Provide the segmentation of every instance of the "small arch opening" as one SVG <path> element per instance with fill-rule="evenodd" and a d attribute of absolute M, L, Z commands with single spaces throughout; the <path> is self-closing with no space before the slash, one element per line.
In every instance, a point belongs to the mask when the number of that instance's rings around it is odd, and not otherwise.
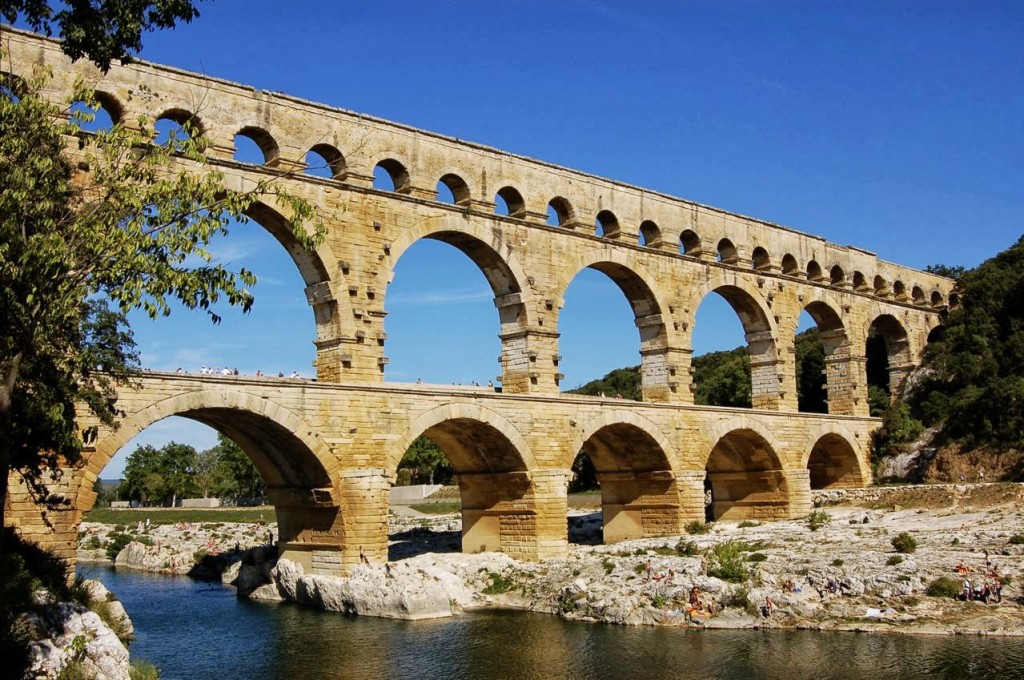
<path fill-rule="evenodd" d="M 646 220 L 640 224 L 639 233 L 639 244 L 643 246 L 655 248 L 661 246 L 661 230 L 654 221 Z"/>
<path fill-rule="evenodd" d="M 547 209 L 547 224 L 550 226 L 557 226 L 562 227 L 570 225 L 575 219 L 571 205 L 568 200 L 562 197 L 555 197 L 549 203 Z"/>
<path fill-rule="evenodd" d="M 693 230 L 684 230 L 680 235 L 680 253 L 696 257 L 700 256 L 702 250 L 700 237 Z"/>
<path fill-rule="evenodd" d="M 752 265 L 753 269 L 761 271 L 766 271 L 770 269 L 771 265 L 770 257 L 768 252 L 765 248 L 758 246 L 754 250 L 752 254 Z"/>
<path fill-rule="evenodd" d="M 885 278 L 879 275 L 875 275 L 873 282 L 873 288 L 875 295 L 882 297 L 887 296 L 889 292 L 888 283 Z"/>
<path fill-rule="evenodd" d="M 344 157 L 339 150 L 329 144 L 317 144 L 306 153 L 304 174 L 330 179 L 344 180 L 346 173 L 346 165 Z"/>
<path fill-rule="evenodd" d="M 410 175 L 404 166 L 396 159 L 387 158 L 377 163 L 373 172 L 373 188 L 378 190 L 404 194 L 410 193 L 411 185 Z"/>
<path fill-rule="evenodd" d="M 912 289 L 912 300 L 915 305 L 923 305 L 925 302 L 925 296 L 924 292 L 921 287 L 915 285 Z"/>
<path fill-rule="evenodd" d="M 277 165 L 279 157 L 279 148 L 277 142 L 266 130 L 253 126 L 245 126 L 235 134 L 234 141 L 236 150 L 233 157 L 235 161 L 271 166 Z"/>
<path fill-rule="evenodd" d="M 949 305 L 951 308 L 955 308 L 959 307 L 960 303 L 959 296 L 956 292 L 950 293 L 949 298 Z"/>
<path fill-rule="evenodd" d="M 595 232 L 597 236 L 608 238 L 618 238 L 620 234 L 620 226 L 617 218 L 611 211 L 603 210 L 597 214 L 595 221 Z"/>
<path fill-rule="evenodd" d="M 854 271 L 852 282 L 853 289 L 860 292 L 866 292 L 868 289 L 868 284 L 865 275 L 859 271 Z"/>
<path fill-rule="evenodd" d="M 434 199 L 440 202 L 451 203 L 463 206 L 468 205 L 470 200 L 470 191 L 468 185 L 462 178 L 457 175 L 452 173 L 447 173 L 438 180 L 436 187 L 437 192 Z"/>
<path fill-rule="evenodd" d="M 822 269 L 819 263 L 812 259 L 807 263 L 806 271 L 807 279 L 811 281 L 821 281 L 823 278 L 823 274 Z"/>
<path fill-rule="evenodd" d="M 893 283 L 893 293 L 894 297 L 898 300 L 905 301 L 907 298 L 907 293 L 905 284 L 901 281 L 898 280 Z"/>
<path fill-rule="evenodd" d="M 717 245 L 717 259 L 720 263 L 734 265 L 739 262 L 738 251 L 734 244 L 728 238 L 722 238 Z"/>
<path fill-rule="evenodd" d="M 838 286 L 846 285 L 846 275 L 843 269 L 839 265 L 835 265 L 830 270 L 830 276 L 829 276 L 831 285 Z"/>
<path fill-rule="evenodd" d="M 930 301 L 932 306 L 936 308 L 941 308 L 944 304 L 944 300 L 942 294 L 938 291 L 933 291 L 931 295 Z"/>
<path fill-rule="evenodd" d="M 500 189 L 495 196 L 495 213 L 501 215 L 519 219 L 525 218 L 526 214 L 526 207 L 525 202 L 520 192 L 512 186 L 507 186 Z"/>
<path fill-rule="evenodd" d="M 169 109 L 158 116 L 154 122 L 154 143 L 163 146 L 171 146 L 177 148 L 181 140 L 194 138 L 202 135 L 202 127 L 198 118 L 192 113 L 183 109 Z"/>
<path fill-rule="evenodd" d="M 796 258 L 791 254 L 788 253 L 783 256 L 781 263 L 781 270 L 784 275 L 791 276 L 797 276 L 799 267 Z"/>

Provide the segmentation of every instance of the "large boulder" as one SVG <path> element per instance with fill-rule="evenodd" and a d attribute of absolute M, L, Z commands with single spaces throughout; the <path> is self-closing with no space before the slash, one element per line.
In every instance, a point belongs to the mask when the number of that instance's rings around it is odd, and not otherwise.
<path fill-rule="evenodd" d="M 26 623 L 35 631 L 43 633 L 46 637 L 35 641 L 29 645 L 30 669 L 25 677 L 57 677 L 66 666 L 77 661 L 84 677 L 94 677 L 112 680 L 129 680 L 129 654 L 124 644 L 96 613 L 75 604 L 61 602 L 44 607 L 41 612 L 30 612 L 25 615 Z"/>
<path fill-rule="evenodd" d="M 273 582 L 277 584 L 278 590 L 281 596 L 288 600 L 297 601 L 298 582 L 304 573 L 301 565 L 286 559 L 280 559 L 271 571 Z"/>
<path fill-rule="evenodd" d="M 350 578 L 342 578 L 312 575 L 302 577 L 298 584 L 298 601 L 330 611 L 340 611 L 350 614 L 412 620 L 449 617 L 453 615 L 451 603 L 439 581 L 422 572 L 404 575 L 401 579 L 387 576 L 383 568 L 362 567 L 355 570 Z"/>

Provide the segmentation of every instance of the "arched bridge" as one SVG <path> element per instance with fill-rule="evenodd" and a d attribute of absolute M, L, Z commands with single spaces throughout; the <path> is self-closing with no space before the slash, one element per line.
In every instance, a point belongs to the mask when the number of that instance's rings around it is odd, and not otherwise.
<path fill-rule="evenodd" d="M 83 468 L 65 476 L 64 489 L 76 509 L 56 524 L 71 531 L 92 502 L 92 483 L 111 456 L 134 434 L 161 418 L 178 414 L 208 423 L 242 444 L 267 479 L 279 515 L 283 550 L 316 571 L 335 572 L 354 562 L 360 548 L 377 559 L 386 556 L 387 492 L 405 446 L 424 433 L 444 449 L 458 475 L 464 506 L 464 549 L 499 549 L 532 559 L 565 553 L 566 486 L 571 462 L 580 449 L 589 452 L 601 479 L 606 539 L 679 533 L 686 522 L 704 517 L 705 477 L 710 481 L 716 516 L 778 518 L 807 512 L 810 486 L 861 485 L 869 482 L 868 437 L 878 421 L 868 417 L 866 343 L 873 332 L 885 339 L 891 385 L 896 388 L 917 361 L 943 310 L 957 303 L 951 280 L 879 260 L 871 253 L 756 219 L 403 125 L 141 61 L 100 74 L 87 64 L 69 62 L 55 42 L 11 30 L 5 43 L 13 76 L 26 76 L 37 63 L 53 68 L 52 97 L 67 100 L 76 76 L 84 76 L 113 120 L 130 124 L 140 116 L 194 122 L 210 142 L 208 161 L 240 189 L 270 175 L 323 210 L 328 228 L 326 242 L 313 253 L 298 248 L 287 227 L 287 212 L 269 202 L 255 206 L 250 215 L 286 248 L 302 275 L 316 330 L 316 382 L 149 374 L 118 396 L 125 419 L 119 431 L 102 433 Z M 384 328 L 388 284 L 400 255 L 420 239 L 441 240 L 464 252 L 482 271 L 494 293 L 495 329 L 501 339 L 498 393 L 493 390 L 386 383 L 387 339 Z M 618 287 L 634 311 L 642 367 L 643 403 L 560 394 L 559 314 L 568 284 L 586 267 L 605 273 Z M 714 292 L 726 298 L 744 326 L 751 358 L 753 410 L 694 406 L 691 366 L 693 319 L 703 299 Z M 798 413 L 794 335 L 804 310 L 817 322 L 826 352 L 828 415 Z M 234 161 L 235 138 L 248 137 L 263 151 L 263 165 Z M 15 497 L 15 519 L 25 532 L 35 531 L 30 503 Z M 331 171 L 324 177 L 303 172 L 310 151 Z M 387 190 L 374 183 L 374 172 L 391 178 Z"/>

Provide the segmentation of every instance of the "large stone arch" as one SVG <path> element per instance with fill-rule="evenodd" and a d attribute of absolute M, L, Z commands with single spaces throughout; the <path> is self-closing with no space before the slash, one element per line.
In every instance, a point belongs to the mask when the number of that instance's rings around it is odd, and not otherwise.
<path fill-rule="evenodd" d="M 727 432 L 717 439 L 709 451 L 705 464 L 707 475 L 706 487 L 711 491 L 712 501 L 709 507 L 709 519 L 756 519 L 773 520 L 791 517 L 791 490 L 784 468 L 784 463 L 763 428 L 748 423 Z"/>
<path fill-rule="evenodd" d="M 826 294 L 816 291 L 811 296 L 803 301 L 801 311 L 806 311 L 815 322 L 824 352 L 825 385 L 827 397 L 827 413 L 845 415 L 859 415 L 866 412 L 866 390 L 862 376 L 862 353 L 853 351 L 848 330 L 840 306 Z"/>
<path fill-rule="evenodd" d="M 640 432 L 663 453 L 666 468 L 674 473 L 677 469 L 676 456 L 672 455 L 673 449 L 669 439 L 656 424 L 647 418 L 631 410 L 617 408 L 607 411 L 603 411 L 597 416 L 582 424 L 579 431 L 573 439 L 569 449 L 564 452 L 561 461 L 561 467 L 569 468 L 578 453 L 591 438 L 599 432 L 608 428 L 624 426 Z"/>
<path fill-rule="evenodd" d="M 674 456 L 667 439 L 653 423 L 641 416 L 623 409 L 616 409 L 602 414 L 585 424 L 573 441 L 572 448 L 566 453 L 574 457 L 579 453 L 585 453 L 593 463 L 602 496 L 603 537 L 606 544 L 632 538 L 679 534 L 681 523 L 681 508 L 680 491 L 675 471 Z"/>
<path fill-rule="evenodd" d="M 736 272 L 723 272 L 707 280 L 695 293 L 685 325 L 688 330 L 688 344 L 692 349 L 692 335 L 697 311 L 709 294 L 716 293 L 723 297 L 735 311 L 743 327 L 750 357 L 751 373 L 751 395 L 753 408 L 778 410 L 781 406 L 782 394 L 780 379 L 784 362 L 778 348 L 779 330 L 770 306 L 761 293 L 749 280 L 747 276 Z"/>
<path fill-rule="evenodd" d="M 331 489 L 330 496 L 335 493 L 332 488 L 339 469 L 339 463 L 329 447 L 309 424 L 293 412 L 263 396 L 235 390 L 208 388 L 179 394 L 152 403 L 121 419 L 118 429 L 98 441 L 93 452 L 88 455 L 85 468 L 95 478 L 128 441 L 151 425 L 170 416 L 181 416 L 201 422 L 223 433 L 241 446 L 251 458 L 267 482 L 268 488 L 313 489 Z M 81 492 L 92 490 L 84 485 Z"/>
<path fill-rule="evenodd" d="M 537 470 L 537 463 L 526 441 L 510 422 L 493 412 L 474 404 L 456 403 L 434 408 L 415 419 L 391 447 L 386 456 L 386 473 L 394 480 L 403 453 L 417 436 L 426 435 L 444 452 L 453 468 L 460 489 L 462 522 L 462 547 L 464 552 L 498 551 L 523 556 L 535 555 L 538 548 L 538 517 L 532 472 Z"/>
<path fill-rule="evenodd" d="M 288 208 L 269 198 L 264 201 L 255 201 L 245 212 L 247 218 L 257 224 L 270 234 L 284 249 L 292 260 L 305 284 L 304 295 L 313 312 L 315 327 L 314 343 L 317 351 L 315 362 L 318 380 L 337 381 L 342 378 L 342 364 L 340 343 L 344 332 L 343 324 L 352 317 L 349 295 L 338 295 L 329 264 L 336 261 L 333 251 L 326 241 L 311 249 L 304 248 L 296 238 L 292 229 Z M 255 183 L 243 174 L 226 174 L 225 184 L 235 191 L 249 191 L 255 187 Z"/>
<path fill-rule="evenodd" d="M 532 472 L 540 468 L 527 441 L 509 420 L 495 412 L 473 403 L 452 403 L 430 409 L 417 417 L 403 431 L 388 449 L 385 455 L 384 468 L 390 479 L 394 480 L 403 455 L 416 438 L 447 422 L 465 423 L 467 427 L 476 426 L 493 430 L 492 436 L 500 436 L 514 452 L 519 461 L 504 471 Z"/>
<path fill-rule="evenodd" d="M 888 376 L 888 391 L 893 398 L 897 398 L 901 393 L 906 378 L 915 366 L 914 359 L 915 355 L 906 325 L 895 316 L 884 310 L 872 316 L 870 322 L 865 326 L 862 340 L 867 358 L 866 369 L 867 379 L 871 381 L 875 372 L 886 371 Z M 868 349 L 868 343 L 876 336 L 884 343 L 886 368 L 872 366 L 872 356 Z"/>
<path fill-rule="evenodd" d="M 667 320 L 668 302 L 654 275 L 639 263 L 632 252 L 595 247 L 567 262 L 560 268 L 554 291 L 558 310 L 562 309 L 566 292 L 579 273 L 589 267 L 607 276 L 621 291 L 631 308 L 639 334 L 641 362 L 642 392 L 644 401 L 676 401 L 677 372 L 680 368 L 678 356 L 679 344 L 675 328 Z"/>
<path fill-rule="evenodd" d="M 809 471 L 810 489 L 838 488 L 862 488 L 871 482 L 871 470 L 867 459 L 849 431 L 837 425 L 832 425 L 827 432 L 823 432 L 806 452 L 805 466 Z"/>
<path fill-rule="evenodd" d="M 510 247 L 497 232 L 478 219 L 467 219 L 460 214 L 447 211 L 401 231 L 391 244 L 388 265 L 388 284 L 392 281 L 396 265 L 401 257 L 413 244 L 422 239 L 431 239 L 446 243 L 466 255 L 481 271 L 491 288 L 500 326 L 502 381 L 504 392 L 528 392 L 536 382 L 533 360 L 539 352 L 529 331 L 537 322 L 537 312 L 527 274 Z"/>

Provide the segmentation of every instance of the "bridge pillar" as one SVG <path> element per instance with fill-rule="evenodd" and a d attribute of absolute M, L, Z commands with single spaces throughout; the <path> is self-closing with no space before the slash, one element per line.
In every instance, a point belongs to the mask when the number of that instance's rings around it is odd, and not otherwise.
<path fill-rule="evenodd" d="M 599 473 L 598 477 L 602 491 L 602 506 L 604 543 L 609 544 L 628 539 L 679 535 L 682 531 L 684 513 L 681 502 L 681 485 L 670 470 L 656 470 L 644 472 L 624 471 Z"/>
<path fill-rule="evenodd" d="M 456 475 L 462 498 L 462 550 L 466 553 L 473 553 L 493 551 L 506 553 L 516 558 L 531 560 L 538 558 L 538 516 L 535 491 L 529 472 L 508 472 L 504 473 L 477 473 Z"/>
<path fill-rule="evenodd" d="M 752 407 L 758 409 L 779 410 L 785 406 L 794 410 L 796 406 L 795 381 L 793 389 L 783 393 L 779 386 L 785 382 L 784 362 L 779 359 L 776 339 L 770 331 L 756 331 L 746 333 L 751 369 Z"/>
<path fill-rule="evenodd" d="M 810 478 L 810 470 L 806 468 L 799 468 L 795 469 L 786 469 L 782 471 L 785 477 L 789 500 L 788 515 L 779 519 L 795 519 L 810 514 L 812 507 L 812 500 Z"/>
<path fill-rule="evenodd" d="M 74 491 L 78 487 L 81 471 L 67 467 L 60 467 L 56 471 L 43 473 L 40 489 L 34 491 L 18 472 L 12 471 L 9 475 L 4 517 L 5 524 L 13 528 L 22 538 L 35 543 L 68 563 L 70 576 L 74 573 L 77 556 L 77 535 L 82 513 L 74 500 Z"/>
<path fill-rule="evenodd" d="M 682 526 L 680 533 L 685 529 L 685 525 L 691 522 L 705 522 L 705 481 L 707 474 L 705 470 L 685 470 L 676 473 L 676 477 L 680 504 L 679 519 Z"/>
<path fill-rule="evenodd" d="M 567 469 L 544 469 L 531 472 L 534 491 L 534 503 L 537 515 L 536 524 L 536 559 L 565 557 L 568 553 L 567 514 L 567 498 L 568 484 L 573 472 Z"/>
<path fill-rule="evenodd" d="M 642 362 L 641 368 L 642 392 L 644 402 L 679 403 L 693 404 L 691 365 L 692 349 L 663 346 L 641 350 Z"/>

